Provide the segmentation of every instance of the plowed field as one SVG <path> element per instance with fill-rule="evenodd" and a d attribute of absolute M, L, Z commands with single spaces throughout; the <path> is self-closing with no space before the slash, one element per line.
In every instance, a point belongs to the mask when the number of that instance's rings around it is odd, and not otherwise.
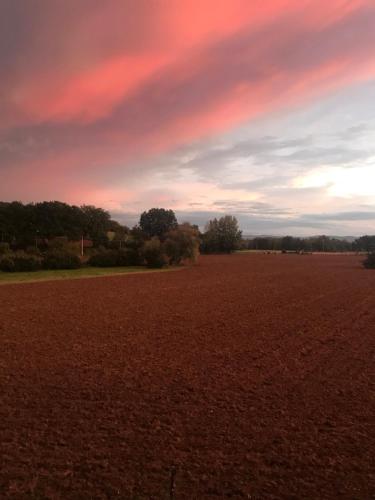
<path fill-rule="evenodd" d="M 50 498 L 199 499 L 210 498 L 367 499 L 375 497 L 375 397 L 375 271 L 361 269 L 358 256 L 240 255 L 202 257 L 198 265 L 175 272 L 0 286 L 0 430 L 1 444 L 0 498 Z"/>

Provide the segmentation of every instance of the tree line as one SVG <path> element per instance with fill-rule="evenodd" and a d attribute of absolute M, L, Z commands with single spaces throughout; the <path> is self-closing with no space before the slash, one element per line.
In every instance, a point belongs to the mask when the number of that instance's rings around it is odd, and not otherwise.
<path fill-rule="evenodd" d="M 65 237 L 70 241 L 77 241 L 83 238 L 91 240 L 94 247 L 102 246 L 107 247 L 119 246 L 131 237 L 135 239 L 143 239 L 158 238 L 163 240 L 166 233 L 178 229 L 177 219 L 173 211 L 160 208 L 154 208 L 141 214 L 139 223 L 131 229 L 112 219 L 108 211 L 90 205 L 76 206 L 57 201 L 25 204 L 19 202 L 0 202 L 0 241 L 8 243 L 13 249 L 25 249 L 36 245 L 42 247 L 47 241 L 57 238 Z M 182 224 L 186 230 L 188 224 L 195 231 L 200 240 L 204 252 L 229 252 L 239 247 L 241 236 L 236 218 L 229 216 L 225 216 L 221 218 L 209 221 L 205 232 L 201 233 L 198 227 L 187 223 Z"/>
<path fill-rule="evenodd" d="M 0 203 L 0 271 L 29 271 L 41 269 L 71 269 L 86 265 L 105 267 L 146 265 L 150 267 L 162 267 L 166 265 L 178 265 L 184 260 L 195 261 L 200 251 L 210 252 L 230 252 L 240 247 L 241 235 L 235 217 L 227 216 L 210 221 L 205 232 L 201 233 L 198 227 L 188 223 L 178 224 L 174 211 L 161 208 L 153 208 L 142 213 L 138 224 L 131 228 L 114 221 L 108 212 L 100 208 L 85 205 L 80 207 L 56 201 L 24 204 L 20 202 Z M 85 241 L 86 251 L 82 252 Z"/>
<path fill-rule="evenodd" d="M 350 251 L 361 252 L 371 252 L 375 250 L 375 236 L 366 235 L 358 238 L 352 241 L 322 235 L 304 238 L 288 236 L 280 237 L 258 237 L 243 239 L 241 245 L 242 249 L 256 250 L 273 251 L 298 252 L 346 252 Z"/>
<path fill-rule="evenodd" d="M 17 248 L 24 248 L 34 245 L 36 240 L 48 240 L 63 236 L 70 240 L 77 240 L 83 237 L 92 239 L 95 246 L 107 243 L 108 238 L 107 233 L 112 230 L 121 232 L 122 226 L 113 220 L 108 212 L 100 208 L 86 205 L 79 207 L 57 201 L 25 204 L 16 201 L 11 203 L 0 202 L 0 241 L 8 243 Z"/>
<path fill-rule="evenodd" d="M 78 267 L 83 264 L 107 267 L 129 265 L 146 265 L 150 267 L 161 267 L 165 265 L 176 265 L 187 259 L 194 261 L 199 253 L 230 253 L 239 249 L 293 252 L 311 252 L 364 251 L 370 253 L 375 251 L 375 236 L 363 236 L 352 242 L 326 236 L 299 238 L 290 236 L 243 238 L 236 218 L 228 215 L 208 221 L 202 233 L 198 227 L 187 222 L 179 224 L 173 211 L 162 208 L 153 208 L 142 213 L 138 224 L 130 228 L 112 219 L 108 211 L 90 205 L 76 206 L 57 201 L 25 204 L 19 202 L 0 202 L 0 269 L 11 270 L 46 267 L 50 269 Z M 83 241 L 88 242 L 90 246 L 82 256 Z"/>

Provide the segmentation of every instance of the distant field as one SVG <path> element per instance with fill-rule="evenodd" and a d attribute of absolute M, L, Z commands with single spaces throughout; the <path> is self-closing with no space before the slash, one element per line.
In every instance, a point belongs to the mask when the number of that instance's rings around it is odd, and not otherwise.
<path fill-rule="evenodd" d="M 19 283 L 39 281 L 45 281 L 67 279 L 88 278 L 92 277 L 107 276 L 118 274 L 120 274 L 154 272 L 162 272 L 176 269 L 171 268 L 158 270 L 154 270 L 139 266 L 133 267 L 119 267 L 109 268 L 87 267 L 71 270 L 45 270 L 33 272 L 22 272 L 12 273 L 0 272 L 0 284 Z"/>
<path fill-rule="evenodd" d="M 0 437 L 1 449 L 0 490 L 3 498 L 103 498 L 141 499 L 272 498 L 367 499 L 375 497 L 374 453 L 375 377 L 375 271 L 362 269 L 359 256 L 269 255 L 244 253 L 227 256 L 203 256 L 198 264 L 179 272 L 121 275 L 93 280 L 71 280 L 0 286 Z"/>

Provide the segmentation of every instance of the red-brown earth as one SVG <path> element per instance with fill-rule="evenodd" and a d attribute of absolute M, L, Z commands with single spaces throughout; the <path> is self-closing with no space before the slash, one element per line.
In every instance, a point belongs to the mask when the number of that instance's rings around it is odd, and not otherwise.
<path fill-rule="evenodd" d="M 0 373 L 1 395 L 0 415 L 1 459 L 0 486 L 1 498 L 150 498 L 199 499 L 221 497 L 267 499 L 279 498 L 360 499 L 375 498 L 374 448 L 375 382 L 375 271 L 361 269 L 359 256 L 239 255 L 202 257 L 197 265 L 174 272 L 0 286 Z"/>

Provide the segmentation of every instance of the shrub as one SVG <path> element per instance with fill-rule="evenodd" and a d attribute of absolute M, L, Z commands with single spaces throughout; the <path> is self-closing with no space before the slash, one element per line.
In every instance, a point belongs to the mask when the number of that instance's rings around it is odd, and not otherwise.
<path fill-rule="evenodd" d="M 42 266 L 42 260 L 39 256 L 31 255 L 24 253 L 16 253 L 14 259 L 15 267 L 16 271 L 24 272 L 41 270 Z"/>
<path fill-rule="evenodd" d="M 363 266 L 368 269 L 375 269 L 375 252 L 372 252 L 368 254 L 366 259 L 363 262 Z"/>
<path fill-rule="evenodd" d="M 15 270 L 15 266 L 14 261 L 12 256 L 8 255 L 4 256 L 3 255 L 0 259 L 0 270 L 4 272 L 14 272 Z"/>
<path fill-rule="evenodd" d="M 39 249 L 34 246 L 28 246 L 25 251 L 26 253 L 30 255 L 34 255 L 36 256 L 41 257 L 41 253 Z"/>
<path fill-rule="evenodd" d="M 145 242 L 143 249 L 143 254 L 145 262 L 147 267 L 152 268 L 162 268 L 166 263 L 166 257 L 164 253 L 162 245 L 158 237 L 154 237 L 150 240 Z"/>
<path fill-rule="evenodd" d="M 49 240 L 48 243 L 48 248 L 49 252 L 60 251 L 67 252 L 71 254 L 79 254 L 81 249 L 81 241 L 71 241 L 66 237 L 56 237 Z"/>
<path fill-rule="evenodd" d="M 23 252 L 19 252 L 15 253 L 10 253 L 2 257 L 0 261 L 0 269 L 5 272 L 27 272 L 40 270 L 42 267 L 42 261 L 40 257 L 32 255 L 27 254 Z"/>
<path fill-rule="evenodd" d="M 4 255 L 10 253 L 10 247 L 8 243 L 4 242 L 0 242 L 0 255 Z"/>
<path fill-rule="evenodd" d="M 72 252 L 60 249 L 56 249 L 50 251 L 45 254 L 43 261 L 43 268 L 53 270 L 58 269 L 76 269 L 81 267 L 81 261 L 78 255 Z"/>
<path fill-rule="evenodd" d="M 134 248 L 122 248 L 124 249 L 112 250 L 102 250 L 94 254 L 89 258 L 88 263 L 90 266 L 101 267 L 109 267 L 132 266 L 141 265 L 141 258 L 139 252 Z"/>
<path fill-rule="evenodd" d="M 103 250 L 94 254 L 89 258 L 88 263 L 90 266 L 99 267 L 113 267 L 118 266 L 118 252 L 115 250 Z"/>
<path fill-rule="evenodd" d="M 141 264 L 141 259 L 138 251 L 134 248 L 126 248 L 118 250 L 117 257 L 117 265 L 120 266 L 136 266 Z"/>
<path fill-rule="evenodd" d="M 178 228 L 171 231 L 166 234 L 166 239 L 164 245 L 165 252 L 169 259 L 170 264 L 180 264 L 182 260 L 188 259 L 194 262 L 197 260 L 199 253 L 199 233 L 194 227 L 187 223 L 186 223 L 179 226 Z"/>

